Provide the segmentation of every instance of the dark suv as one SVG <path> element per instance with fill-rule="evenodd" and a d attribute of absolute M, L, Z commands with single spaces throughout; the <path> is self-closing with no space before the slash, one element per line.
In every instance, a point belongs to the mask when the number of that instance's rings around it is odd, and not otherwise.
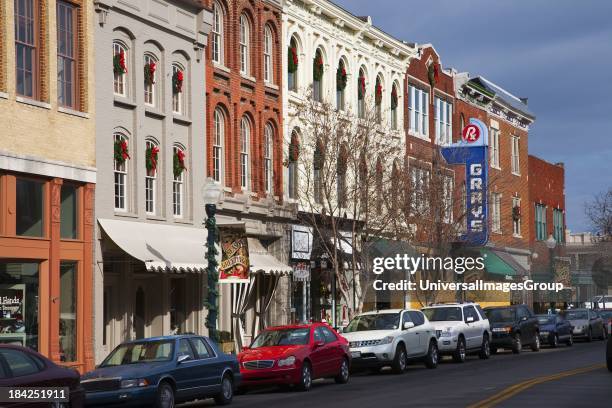
<path fill-rule="evenodd" d="M 539 326 L 538 320 L 526 305 L 514 305 L 503 307 L 489 307 L 484 309 L 489 320 L 492 333 L 491 348 L 491 354 L 496 353 L 498 348 L 511 349 L 513 353 L 517 354 L 521 352 L 523 346 L 529 345 L 533 351 L 539 351 L 540 347 Z"/>

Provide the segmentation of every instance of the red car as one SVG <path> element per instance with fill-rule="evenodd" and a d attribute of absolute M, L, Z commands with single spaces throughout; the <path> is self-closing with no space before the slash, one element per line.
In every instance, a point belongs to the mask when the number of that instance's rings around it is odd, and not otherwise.
<path fill-rule="evenodd" d="M 343 384 L 348 382 L 351 359 L 348 343 L 346 339 L 336 333 L 329 325 L 322 323 L 282 326 L 269 328 L 261 332 L 252 343 L 250 347 L 244 347 L 238 357 L 242 379 L 242 389 L 252 386 L 263 385 L 292 385 L 303 391 L 309 390 L 314 379 L 318 378 L 333 377 L 337 383 Z"/>
<path fill-rule="evenodd" d="M 70 402 L 60 403 L 52 406 L 79 408 L 83 406 L 84 398 L 84 391 L 80 384 L 80 374 L 75 370 L 59 366 L 40 354 L 28 348 L 15 345 L 0 345 L 0 387 L 69 387 L 68 395 Z M 34 403 L 24 402 L 1 405 L 8 407 L 40 407 L 45 405 L 41 403 Z"/>

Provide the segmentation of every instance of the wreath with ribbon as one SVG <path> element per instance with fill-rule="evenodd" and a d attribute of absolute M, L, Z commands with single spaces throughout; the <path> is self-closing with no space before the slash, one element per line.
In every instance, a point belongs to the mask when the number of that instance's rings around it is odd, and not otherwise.
<path fill-rule="evenodd" d="M 397 108 L 398 104 L 398 98 L 397 89 L 395 86 L 392 88 L 391 97 L 391 109 L 394 110 Z"/>
<path fill-rule="evenodd" d="M 188 170 L 187 169 L 185 165 L 185 154 L 182 149 L 178 149 L 174 151 L 173 160 L 173 170 L 174 178 L 176 179 L 180 177 L 184 171 Z"/>
<path fill-rule="evenodd" d="M 155 62 L 149 62 L 144 65 L 144 74 L 145 84 L 147 85 L 151 85 L 155 83 L 155 76 L 156 66 Z"/>
<path fill-rule="evenodd" d="M 123 50 L 121 50 L 121 51 L 113 56 L 113 70 L 114 74 L 119 75 L 127 73 L 127 68 L 125 58 L 125 54 Z"/>
<path fill-rule="evenodd" d="M 383 95 L 382 85 L 381 85 L 379 80 L 377 78 L 375 88 L 375 103 L 377 106 L 381 104 L 382 100 L 382 93 Z"/>
<path fill-rule="evenodd" d="M 124 164 L 126 160 L 130 158 L 128 150 L 128 142 L 124 139 L 116 139 L 114 143 L 114 159 L 117 164 L 120 165 Z"/>
<path fill-rule="evenodd" d="M 174 95 L 175 94 L 181 93 L 183 84 L 184 76 L 183 71 L 179 70 L 178 70 L 173 73 L 172 81 L 173 91 Z"/>
<path fill-rule="evenodd" d="M 288 49 L 288 69 L 289 73 L 294 73 L 297 71 L 299 62 L 297 51 L 296 47 L 290 46 Z"/>
<path fill-rule="evenodd" d="M 342 64 L 337 68 L 336 77 L 336 81 L 337 89 L 338 91 L 342 91 L 346 88 L 348 79 L 346 70 L 343 64 Z"/>
<path fill-rule="evenodd" d="M 358 99 L 360 100 L 364 99 L 366 90 L 366 81 L 365 76 L 361 75 L 360 75 L 358 79 Z"/>
<path fill-rule="evenodd" d="M 154 174 L 155 174 L 158 162 L 159 147 L 157 146 L 151 146 L 146 149 L 146 168 L 149 174 L 153 175 Z"/>
<path fill-rule="evenodd" d="M 313 61 L 313 78 L 315 81 L 319 81 L 322 79 L 324 71 L 324 65 L 322 56 L 321 56 L 318 52 Z"/>

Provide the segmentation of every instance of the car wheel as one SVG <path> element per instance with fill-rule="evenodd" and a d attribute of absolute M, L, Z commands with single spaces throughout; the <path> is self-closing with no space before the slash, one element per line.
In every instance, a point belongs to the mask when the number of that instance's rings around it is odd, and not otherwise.
<path fill-rule="evenodd" d="M 221 385 L 221 389 L 220 393 L 215 396 L 214 399 L 217 405 L 227 405 L 231 403 L 233 398 L 234 390 L 233 381 L 229 375 L 225 375 L 222 380 Z"/>
<path fill-rule="evenodd" d="M 557 334 L 554 334 L 550 344 L 551 346 L 551 347 L 555 348 L 558 347 L 559 339 Z"/>
<path fill-rule="evenodd" d="M 490 349 L 490 351 L 492 355 L 496 355 L 498 352 L 498 348 L 494 347 Z"/>
<path fill-rule="evenodd" d="M 466 357 L 466 349 L 465 342 L 464 338 L 460 336 L 457 343 L 457 347 L 454 353 L 453 354 L 453 358 L 454 362 L 458 363 L 462 363 L 465 361 Z"/>
<path fill-rule="evenodd" d="M 407 359 L 405 347 L 401 344 L 397 346 L 393 362 L 392 367 L 394 373 L 399 374 L 403 373 L 406 369 L 407 365 Z"/>
<path fill-rule="evenodd" d="M 612 339 L 608 339 L 607 343 L 606 356 L 607 369 L 611 372 L 612 372 Z"/>
<path fill-rule="evenodd" d="M 606 332 L 604 327 L 602 327 L 600 340 L 605 340 L 607 336 Z"/>
<path fill-rule="evenodd" d="M 349 371 L 349 364 L 347 359 L 343 358 L 339 374 L 334 378 L 336 383 L 340 384 L 344 384 L 348 383 L 350 374 Z"/>
<path fill-rule="evenodd" d="M 491 351 L 488 335 L 485 334 L 483 337 L 483 340 L 479 354 L 479 358 L 482 359 L 487 359 L 490 357 L 492 350 Z"/>
<path fill-rule="evenodd" d="M 166 381 L 160 383 L 157 390 L 156 401 L 155 408 L 174 408 L 175 404 L 175 400 L 174 391 L 173 387 Z"/>
<path fill-rule="evenodd" d="M 300 383 L 298 385 L 298 389 L 301 391 L 306 391 L 310 390 L 312 383 L 312 372 L 310 364 L 308 362 L 304 362 L 302 366 Z"/>
<path fill-rule="evenodd" d="M 522 344 L 520 336 L 519 332 L 518 334 L 517 332 L 514 336 L 513 340 L 512 351 L 514 354 L 518 354 L 521 353 L 522 349 Z"/>
<path fill-rule="evenodd" d="M 570 333 L 569 337 L 566 343 L 569 347 L 573 346 L 574 342 L 573 335 L 574 334 Z"/>
<path fill-rule="evenodd" d="M 587 342 L 591 342 L 593 339 L 592 330 L 589 326 L 589 328 L 586 340 Z"/>
<path fill-rule="evenodd" d="M 425 364 L 427 368 L 433 369 L 437 367 L 439 357 L 438 348 L 435 340 L 431 340 L 429 345 L 428 352 L 425 359 Z"/>
<path fill-rule="evenodd" d="M 531 350 L 535 352 L 541 351 L 540 350 L 540 339 L 539 334 L 540 333 L 536 332 L 533 339 L 532 338 L 531 346 Z"/>

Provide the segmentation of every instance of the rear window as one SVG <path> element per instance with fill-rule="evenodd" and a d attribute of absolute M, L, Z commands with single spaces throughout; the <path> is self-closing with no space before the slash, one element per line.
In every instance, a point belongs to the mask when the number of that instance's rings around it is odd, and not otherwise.
<path fill-rule="evenodd" d="M 514 322 L 516 319 L 516 313 L 515 309 L 509 309 L 501 308 L 499 309 L 489 309 L 485 310 L 488 320 L 493 323 Z"/>

